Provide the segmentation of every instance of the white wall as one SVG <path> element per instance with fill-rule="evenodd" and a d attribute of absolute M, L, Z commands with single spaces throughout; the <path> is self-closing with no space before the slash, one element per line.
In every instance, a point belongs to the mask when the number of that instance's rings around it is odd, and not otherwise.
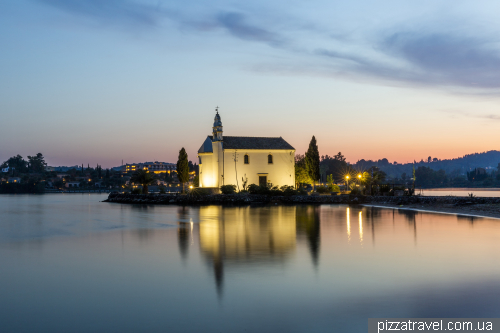
<path fill-rule="evenodd" d="M 286 185 L 291 186 L 295 186 L 295 170 L 294 168 L 295 150 L 233 150 L 225 149 L 222 157 L 220 143 L 214 141 L 213 146 L 213 153 L 202 153 L 198 155 L 201 159 L 200 170 L 200 187 L 219 187 L 223 185 L 237 185 L 241 191 L 243 183 L 242 176 L 248 179 L 247 185 L 254 184 L 259 185 L 259 174 L 263 176 L 267 176 L 267 181 L 274 186 L 281 186 Z M 273 155 L 273 163 L 268 165 L 268 154 Z M 244 164 L 244 157 L 247 153 L 249 157 L 249 164 Z M 237 161 L 235 164 L 234 157 L 235 151 L 237 156 Z"/>
<path fill-rule="evenodd" d="M 214 166 L 215 166 L 213 153 L 204 153 L 198 155 L 201 159 L 201 163 L 199 166 L 199 170 L 200 174 L 199 175 L 200 187 L 217 187 L 216 182 L 217 179 L 216 174 L 216 170 L 214 170 Z"/>
<path fill-rule="evenodd" d="M 294 168 L 295 150 L 232 150 L 226 149 L 224 152 L 224 184 L 227 185 L 231 184 L 238 185 L 242 191 L 242 177 L 247 177 L 248 181 L 247 185 L 254 184 L 259 185 L 259 173 L 267 173 L 267 180 L 275 186 L 282 186 L 284 185 L 295 186 L 295 170 Z M 273 154 L 273 163 L 268 165 L 268 155 Z M 244 164 L 244 157 L 247 153 L 249 157 L 249 164 Z M 235 151 L 237 155 L 237 162 L 234 161 L 234 155 Z"/>

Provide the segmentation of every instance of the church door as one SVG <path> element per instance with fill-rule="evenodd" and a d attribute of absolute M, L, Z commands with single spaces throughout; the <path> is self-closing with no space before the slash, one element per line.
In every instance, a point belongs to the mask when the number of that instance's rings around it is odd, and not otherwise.
<path fill-rule="evenodd" d="M 259 186 L 264 187 L 268 186 L 267 185 L 267 176 L 259 176 Z"/>

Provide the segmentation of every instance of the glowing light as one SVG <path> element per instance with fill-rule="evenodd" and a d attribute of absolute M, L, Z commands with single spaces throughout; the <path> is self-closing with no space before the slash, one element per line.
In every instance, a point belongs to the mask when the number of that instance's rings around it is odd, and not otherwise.
<path fill-rule="evenodd" d="M 347 175 L 345 178 L 348 180 L 350 177 Z"/>
<path fill-rule="evenodd" d="M 346 208 L 346 213 L 347 225 L 347 229 L 348 241 L 350 241 L 351 230 L 350 229 L 350 210 L 349 208 L 350 207 Z"/>
<path fill-rule="evenodd" d="M 191 189 L 194 187 L 191 185 L 188 187 Z"/>
<path fill-rule="evenodd" d="M 359 215 L 359 232 L 360 242 L 362 245 L 363 241 L 363 232 L 362 217 L 362 213 L 360 210 Z"/>
<path fill-rule="evenodd" d="M 362 175 L 360 174 L 358 174 L 358 178 L 361 179 Z"/>

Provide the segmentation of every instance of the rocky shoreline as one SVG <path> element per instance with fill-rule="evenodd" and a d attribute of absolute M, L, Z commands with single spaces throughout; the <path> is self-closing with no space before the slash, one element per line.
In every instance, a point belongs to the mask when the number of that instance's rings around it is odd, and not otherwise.
<path fill-rule="evenodd" d="M 104 202 L 132 204 L 161 205 L 187 205 L 191 206 L 210 205 L 238 206 L 280 204 L 286 205 L 307 204 L 358 204 L 403 209 L 413 209 L 460 214 L 474 215 L 500 218 L 500 197 L 455 197 L 447 196 L 443 197 L 419 196 L 356 196 L 344 195 L 274 196 L 243 194 L 222 195 L 220 194 L 199 196 L 189 195 L 155 194 L 142 195 L 138 194 L 128 194 L 110 193 L 109 197 Z"/>

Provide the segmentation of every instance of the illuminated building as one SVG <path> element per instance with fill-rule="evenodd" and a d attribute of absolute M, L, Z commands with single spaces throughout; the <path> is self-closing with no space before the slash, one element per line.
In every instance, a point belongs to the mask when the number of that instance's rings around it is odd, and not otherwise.
<path fill-rule="evenodd" d="M 221 117 L 216 111 L 213 127 L 213 135 L 207 137 L 198 152 L 200 177 L 200 187 L 218 188 L 223 185 L 235 185 L 241 191 L 244 180 L 248 185 L 252 184 L 280 186 L 286 185 L 295 186 L 295 173 L 294 169 L 295 149 L 281 137 L 249 137 L 223 136 Z"/>
<path fill-rule="evenodd" d="M 161 162 L 156 161 L 154 162 L 134 163 L 130 164 L 126 164 L 124 172 L 127 173 L 131 173 L 135 172 L 139 170 L 148 170 L 149 172 L 158 173 L 169 173 L 176 170 L 176 165 L 175 163 L 171 163 Z"/>

